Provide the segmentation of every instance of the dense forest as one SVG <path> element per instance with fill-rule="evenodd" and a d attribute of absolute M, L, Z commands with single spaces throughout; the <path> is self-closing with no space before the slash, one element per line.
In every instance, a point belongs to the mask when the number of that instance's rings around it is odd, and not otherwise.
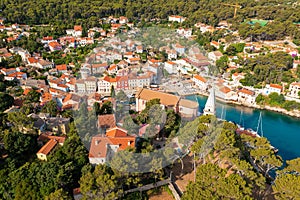
<path fill-rule="evenodd" d="M 75 23 L 85 23 L 88 27 L 93 26 L 98 22 L 99 18 L 111 15 L 118 16 L 125 15 L 131 20 L 143 19 L 146 21 L 154 18 L 158 18 L 164 20 L 170 15 L 175 14 L 179 14 L 188 17 L 187 23 L 193 24 L 200 21 L 209 24 L 216 25 L 220 20 L 233 19 L 234 13 L 234 7 L 221 5 L 223 3 L 236 4 L 236 1 L 230 0 L 188 0 L 184 1 L 176 0 L 153 0 L 155 1 L 143 0 L 132 1 L 126 0 L 110 0 L 112 1 L 96 0 L 91 1 L 85 0 L 76 0 L 72 1 L 68 0 L 58 0 L 40 1 L 34 0 L 30 1 L 24 0 L 1 0 L 0 7 L 3 16 L 10 22 L 26 23 L 30 25 L 37 24 L 58 23 L 71 25 Z M 231 21 L 237 21 L 241 22 L 249 18 L 258 18 L 267 20 L 271 20 L 299 22 L 300 20 L 299 6 L 296 0 L 262 0 L 258 1 L 252 0 L 239 0 L 238 2 L 241 7 L 237 11 L 237 15 L 236 19 Z"/>

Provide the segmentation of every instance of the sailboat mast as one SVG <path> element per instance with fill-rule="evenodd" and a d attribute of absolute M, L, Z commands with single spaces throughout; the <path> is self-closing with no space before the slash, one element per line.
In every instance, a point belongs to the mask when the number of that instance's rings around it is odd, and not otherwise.
<path fill-rule="evenodd" d="M 262 120 L 262 116 L 261 118 L 261 135 L 263 138 L 263 133 Z"/>
<path fill-rule="evenodd" d="M 262 131 L 262 114 L 260 111 L 260 113 L 257 126 L 256 131 L 258 134 L 259 132 L 258 133 L 259 129 L 260 126 Z"/>

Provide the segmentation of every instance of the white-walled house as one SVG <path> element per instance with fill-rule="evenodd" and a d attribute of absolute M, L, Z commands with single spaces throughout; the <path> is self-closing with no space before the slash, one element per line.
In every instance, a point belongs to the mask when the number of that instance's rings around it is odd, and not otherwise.
<path fill-rule="evenodd" d="M 254 105 L 255 103 L 256 96 L 254 91 L 252 91 L 244 88 L 238 91 L 238 102 L 249 105 Z"/>
<path fill-rule="evenodd" d="M 289 96 L 296 98 L 300 98 L 299 94 L 300 90 L 300 82 L 294 82 L 290 84 L 289 90 L 290 92 L 289 91 Z"/>
<path fill-rule="evenodd" d="M 178 59 L 177 58 L 177 51 L 173 49 L 171 50 L 170 50 L 166 52 L 168 55 L 168 60 Z"/>
<path fill-rule="evenodd" d="M 172 15 L 170 16 L 169 16 L 168 20 L 172 22 L 176 22 L 181 23 L 184 21 L 185 21 L 186 18 L 181 16 L 176 15 Z"/>
<path fill-rule="evenodd" d="M 213 61 L 215 62 L 223 56 L 223 54 L 219 51 L 215 51 L 208 53 L 208 58 Z"/>
<path fill-rule="evenodd" d="M 171 61 L 167 61 L 166 63 L 165 61 L 165 65 L 164 69 L 170 74 L 177 74 L 178 72 L 178 67 L 176 63 Z"/>
<path fill-rule="evenodd" d="M 278 94 L 282 94 L 281 93 L 283 89 L 284 88 L 280 85 L 276 84 L 267 84 L 264 89 L 263 92 L 264 95 L 268 95 L 274 92 Z"/>
<path fill-rule="evenodd" d="M 119 151 L 124 150 L 129 147 L 135 148 L 135 142 L 136 138 L 127 134 L 127 131 L 123 129 L 118 127 L 114 127 L 106 131 L 106 132 L 105 136 L 101 135 L 97 135 L 92 138 L 91 144 L 89 152 L 89 162 L 92 164 L 103 164 L 108 161 L 111 160 L 115 153 Z"/>
<path fill-rule="evenodd" d="M 186 29 L 181 27 L 177 29 L 176 32 L 181 36 L 188 38 L 192 36 L 192 29 L 187 29 L 186 27 Z"/>
<path fill-rule="evenodd" d="M 194 80 L 192 81 L 196 84 L 195 85 L 199 87 L 199 89 L 204 91 L 207 90 L 207 80 L 201 76 L 199 75 L 195 75 L 192 80 Z"/>

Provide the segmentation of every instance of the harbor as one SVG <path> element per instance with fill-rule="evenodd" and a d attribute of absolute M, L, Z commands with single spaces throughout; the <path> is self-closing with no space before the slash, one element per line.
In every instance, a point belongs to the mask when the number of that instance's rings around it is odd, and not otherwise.
<path fill-rule="evenodd" d="M 237 105 L 229 104 L 220 101 L 216 101 L 216 117 L 224 119 L 239 124 L 247 129 L 249 128 L 256 131 L 259 119 L 260 113 L 262 117 L 261 129 L 263 130 L 263 136 L 267 138 L 273 146 L 279 150 L 278 154 L 284 159 L 282 160 L 288 160 L 300 157 L 300 150 L 299 146 L 300 138 L 300 118 L 295 118 L 272 111 L 265 110 L 261 110 L 253 108 L 245 107 Z M 191 95 L 186 97 L 187 99 L 199 102 L 199 112 L 203 113 L 203 110 L 208 97 L 205 96 Z M 259 130 L 257 134 L 261 134 L 261 130 Z"/>

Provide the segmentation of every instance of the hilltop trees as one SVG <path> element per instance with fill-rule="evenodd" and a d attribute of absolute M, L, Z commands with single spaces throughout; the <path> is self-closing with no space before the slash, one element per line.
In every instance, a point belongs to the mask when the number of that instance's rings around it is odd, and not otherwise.
<path fill-rule="evenodd" d="M 245 78 L 240 81 L 243 85 L 250 86 L 254 86 L 260 83 L 268 83 L 266 84 L 275 83 L 281 83 L 282 81 L 291 82 L 294 80 L 289 77 L 292 77 L 288 70 L 292 68 L 293 64 L 293 59 L 289 54 L 282 52 L 277 52 L 273 54 L 270 53 L 265 55 L 260 55 L 256 57 L 245 60 L 243 64 L 244 66 L 243 71 L 246 73 Z"/>
<path fill-rule="evenodd" d="M 273 184 L 272 189 L 274 190 L 275 198 L 278 199 L 297 199 L 300 195 L 300 158 L 298 158 L 293 160 L 287 161 L 287 166 L 282 170 L 278 172 L 278 175 Z"/>
<path fill-rule="evenodd" d="M 43 162 L 36 159 L 35 153 L 38 151 L 37 140 L 36 136 L 12 131 L 5 131 L 3 140 L 6 152 L 9 154 L 5 159 L 2 159 L 0 173 L 0 198 L 3 199 L 55 199 L 71 199 L 72 189 L 78 187 L 78 182 L 81 176 L 81 170 L 88 162 L 87 151 L 81 142 L 73 125 L 71 125 L 70 130 L 67 134 L 69 136 L 65 141 L 63 146 L 59 145 L 55 147 L 54 151 L 50 152 L 47 162 Z"/>
<path fill-rule="evenodd" d="M 222 20 L 228 20 L 241 32 L 242 37 L 247 37 L 251 35 L 254 40 L 264 40 L 279 39 L 285 36 L 291 36 L 298 40 L 300 36 L 293 22 L 300 22 L 300 14 L 298 14 L 299 5 L 293 5 L 287 0 L 271 2 L 267 0 L 261 0 L 258 2 L 254 0 L 246 1 L 238 1 L 241 6 L 237 13 L 237 17 L 233 19 L 234 14 L 232 6 L 221 6 L 222 1 L 188 0 L 183 2 L 178 0 L 156 1 L 139 0 L 134 2 L 125 0 L 107 1 L 94 0 L 92 4 L 86 0 L 76 0 L 71 2 L 66 0 L 59 1 L 53 0 L 50 4 L 46 1 L 40 1 L 38 5 L 31 1 L 4 0 L 0 7 L 3 16 L 11 23 L 28 24 L 52 24 L 53 28 L 52 32 L 61 33 L 63 29 L 70 28 L 75 24 L 82 24 L 84 29 L 99 26 L 98 18 L 106 17 L 111 15 L 118 16 L 125 15 L 131 20 L 140 20 L 147 23 L 150 19 L 159 18 L 165 21 L 169 15 L 178 14 L 188 18 L 182 25 L 193 25 L 199 21 L 210 25 L 215 26 Z M 264 26 L 258 24 L 253 26 L 244 22 L 244 21 L 250 18 L 255 18 L 275 21 Z"/>
<path fill-rule="evenodd" d="M 0 92 L 0 100 L 1 98 L 0 105 L 0 113 L 4 111 L 9 108 L 9 107 L 13 105 L 14 99 L 13 97 L 8 94 Z"/>
<path fill-rule="evenodd" d="M 119 185 L 118 182 L 118 178 L 108 166 L 104 165 L 97 165 L 94 171 L 92 172 L 88 172 L 81 177 L 80 182 L 80 188 L 84 199 L 97 199 L 112 200 L 117 198 L 121 193 L 122 192 L 120 183 Z"/>
<path fill-rule="evenodd" d="M 209 199 L 250 199 L 251 190 L 244 180 L 240 176 L 236 174 L 228 174 L 227 170 L 223 169 L 218 166 L 214 164 L 209 163 L 207 164 L 201 165 L 197 168 L 196 177 L 196 183 L 190 183 L 187 187 L 187 191 L 182 198 L 185 200 L 192 200 L 196 199 L 200 200 Z"/>

